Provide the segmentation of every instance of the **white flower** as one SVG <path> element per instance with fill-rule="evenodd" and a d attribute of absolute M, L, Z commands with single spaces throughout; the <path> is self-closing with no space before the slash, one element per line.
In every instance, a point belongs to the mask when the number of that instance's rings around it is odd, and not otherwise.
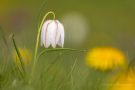
<path fill-rule="evenodd" d="M 43 46 L 44 45 L 47 49 L 50 45 L 54 48 L 55 48 L 57 44 L 62 47 L 63 47 L 64 43 L 64 26 L 57 20 L 48 20 L 44 22 L 41 33 L 41 46 Z"/>

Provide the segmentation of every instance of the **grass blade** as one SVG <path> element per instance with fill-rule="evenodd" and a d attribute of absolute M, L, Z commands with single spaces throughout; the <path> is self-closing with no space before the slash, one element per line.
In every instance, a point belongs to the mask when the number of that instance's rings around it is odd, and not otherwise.
<path fill-rule="evenodd" d="M 20 65 L 16 66 L 19 68 L 20 72 L 24 78 L 25 74 L 25 70 L 23 60 L 20 53 L 15 41 L 14 36 L 14 34 L 11 35 L 11 36 L 14 47 L 16 52 L 19 59 Z"/>

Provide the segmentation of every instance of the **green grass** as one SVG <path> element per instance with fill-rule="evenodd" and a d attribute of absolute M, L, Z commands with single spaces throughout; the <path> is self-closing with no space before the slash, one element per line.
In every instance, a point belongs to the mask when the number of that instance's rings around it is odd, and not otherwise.
<path fill-rule="evenodd" d="M 123 50 L 127 55 L 126 55 L 129 60 L 134 60 L 135 48 L 134 42 L 135 34 L 135 11 L 134 13 L 135 7 L 133 0 L 127 0 L 121 1 L 115 0 L 111 1 L 103 0 L 71 0 L 40 0 L 36 1 L 32 0 L 24 0 L 19 2 L 16 0 L 12 1 L 6 2 L 7 4 L 0 3 L 0 6 L 2 6 L 0 13 L 0 27 L 1 25 L 0 32 L 0 90 L 108 90 L 108 86 L 106 84 L 111 77 L 121 71 L 117 70 L 112 71 L 108 72 L 104 72 L 98 71 L 85 65 L 85 56 L 88 48 L 92 48 L 98 46 L 110 46 L 117 47 Z M 31 76 L 32 67 L 33 63 L 33 57 L 31 63 L 27 66 L 20 66 L 25 69 L 25 74 L 22 78 L 22 69 L 18 68 L 18 65 L 14 61 L 12 55 L 15 48 L 18 52 L 17 48 L 21 47 L 25 47 L 31 50 L 34 56 L 34 50 L 37 32 L 37 29 L 41 21 L 43 16 L 46 12 L 51 10 L 56 12 L 56 18 L 62 20 L 63 15 L 72 12 L 78 12 L 82 14 L 88 21 L 89 30 L 88 30 L 86 38 L 79 48 L 75 44 L 73 47 L 71 42 L 75 42 L 73 41 L 69 42 L 65 41 L 65 49 L 58 49 L 60 48 L 52 49 L 53 48 L 46 49 L 43 47 L 39 47 L 38 57 L 38 61 L 36 64 L 35 73 L 34 71 L 33 79 Z M 19 30 L 13 31 L 10 29 L 16 29 L 15 27 L 11 28 L 10 24 L 12 24 L 9 19 L 11 18 L 9 13 L 13 12 L 15 7 L 18 8 L 18 6 L 23 8 L 28 9 L 30 17 L 30 24 L 28 24 L 28 27 L 23 27 L 23 31 Z M 14 40 L 12 42 L 12 38 L 9 37 L 11 32 L 15 34 Z M 66 40 L 69 38 L 65 36 Z M 74 49 L 69 50 L 69 48 L 73 48 Z M 29 82 L 30 79 L 32 79 L 30 83 Z M 14 47 L 15 43 L 17 45 Z M 47 17 L 50 18 L 52 17 Z M 21 55 L 20 58 L 21 60 Z"/>

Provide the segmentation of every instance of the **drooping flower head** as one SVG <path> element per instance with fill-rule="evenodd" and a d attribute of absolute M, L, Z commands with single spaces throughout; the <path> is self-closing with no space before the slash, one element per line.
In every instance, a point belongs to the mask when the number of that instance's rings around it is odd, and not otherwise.
<path fill-rule="evenodd" d="M 125 62 L 126 59 L 124 54 L 119 50 L 115 48 L 109 47 L 96 47 L 98 48 L 94 48 L 87 53 L 86 58 L 86 63 L 87 65 L 96 69 L 104 71 L 109 70 L 111 70 L 117 67 L 121 67 L 122 65 L 122 67 L 126 66 L 125 64 L 126 60 Z"/>
<path fill-rule="evenodd" d="M 64 26 L 57 20 L 48 20 L 44 22 L 41 33 L 41 46 L 44 45 L 47 49 L 50 45 L 54 48 L 55 48 L 57 44 L 62 47 L 63 47 L 64 43 Z"/>

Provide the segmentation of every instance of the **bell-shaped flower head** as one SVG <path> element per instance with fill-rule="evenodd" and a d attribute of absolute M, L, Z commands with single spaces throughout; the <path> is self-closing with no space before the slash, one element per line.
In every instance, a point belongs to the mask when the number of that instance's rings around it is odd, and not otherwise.
<path fill-rule="evenodd" d="M 45 21 L 42 27 L 41 34 L 41 46 L 43 46 L 44 44 L 45 48 L 47 48 L 51 45 L 54 49 L 57 45 L 57 44 L 62 47 L 63 47 L 64 43 L 64 28 L 63 24 L 62 24 L 57 20 L 49 20 Z"/>

